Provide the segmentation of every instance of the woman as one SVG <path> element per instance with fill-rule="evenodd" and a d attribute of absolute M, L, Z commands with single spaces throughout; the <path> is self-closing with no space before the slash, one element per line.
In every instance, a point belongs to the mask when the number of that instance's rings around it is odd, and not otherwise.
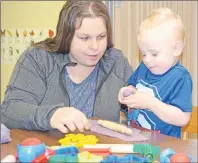
<path fill-rule="evenodd" d="M 123 87 L 132 73 L 132 69 L 127 60 L 120 51 L 113 48 L 112 37 L 112 31 L 110 23 L 110 18 L 106 6 L 100 1 L 92 1 L 68 0 L 63 7 L 60 13 L 55 38 L 44 40 L 27 49 L 19 59 L 14 70 L 6 91 L 5 98 L 2 105 L 2 122 L 9 128 L 19 128 L 31 130 L 40 130 L 44 131 L 53 129 L 57 129 L 62 132 L 66 133 L 77 129 L 82 132 L 90 127 L 87 118 L 96 117 L 114 121 L 119 121 L 120 111 L 121 106 L 118 101 L 118 93 L 120 88 Z"/>

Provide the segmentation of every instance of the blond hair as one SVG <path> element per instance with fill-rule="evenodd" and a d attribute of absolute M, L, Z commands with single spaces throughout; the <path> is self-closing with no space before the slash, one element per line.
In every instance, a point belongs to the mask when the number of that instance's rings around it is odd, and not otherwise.
<path fill-rule="evenodd" d="M 158 8 L 158 9 L 154 11 L 151 15 L 142 22 L 140 26 L 140 35 L 141 33 L 141 32 L 146 30 L 150 30 L 154 28 L 163 27 L 161 26 L 166 26 L 166 29 L 171 31 L 174 34 L 176 41 L 184 41 L 185 29 L 182 21 L 180 17 L 180 16 L 175 13 L 170 10 L 172 9 L 166 8 Z"/>

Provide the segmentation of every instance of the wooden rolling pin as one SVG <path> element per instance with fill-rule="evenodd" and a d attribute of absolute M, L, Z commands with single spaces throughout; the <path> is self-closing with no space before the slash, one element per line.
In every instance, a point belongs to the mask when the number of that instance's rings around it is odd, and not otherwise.
<path fill-rule="evenodd" d="M 125 126 L 118 124 L 117 123 L 105 120 L 98 120 L 98 124 L 99 124 L 104 127 L 118 132 L 129 135 L 132 135 L 132 129 L 129 128 Z"/>

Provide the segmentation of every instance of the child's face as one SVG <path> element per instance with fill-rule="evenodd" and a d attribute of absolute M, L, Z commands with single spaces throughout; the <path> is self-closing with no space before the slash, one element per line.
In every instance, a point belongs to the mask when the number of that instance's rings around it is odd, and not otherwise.
<path fill-rule="evenodd" d="M 159 75 L 164 73 L 170 69 L 176 62 L 178 59 L 179 58 L 174 55 L 174 40 L 173 36 L 169 33 L 165 31 L 160 31 L 156 29 L 152 31 L 143 31 L 138 37 L 138 43 L 139 49 L 141 53 L 143 60 L 144 63 L 149 70 L 154 74 Z"/>

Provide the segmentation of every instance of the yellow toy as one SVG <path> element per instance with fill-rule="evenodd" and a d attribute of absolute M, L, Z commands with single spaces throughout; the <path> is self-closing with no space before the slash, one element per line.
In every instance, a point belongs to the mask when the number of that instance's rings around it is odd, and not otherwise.
<path fill-rule="evenodd" d="M 93 135 L 89 135 L 77 134 L 67 134 L 66 133 L 65 138 L 63 138 L 58 141 L 61 145 L 62 146 L 76 146 L 78 148 L 83 147 L 84 144 L 88 144 L 95 145 L 98 141 L 97 137 Z"/>
<path fill-rule="evenodd" d="M 93 162 L 91 163 L 95 162 L 93 163 L 98 163 L 102 161 L 103 159 L 103 157 L 102 156 L 98 156 L 90 153 L 86 151 L 79 153 L 78 156 L 78 162 Z"/>

